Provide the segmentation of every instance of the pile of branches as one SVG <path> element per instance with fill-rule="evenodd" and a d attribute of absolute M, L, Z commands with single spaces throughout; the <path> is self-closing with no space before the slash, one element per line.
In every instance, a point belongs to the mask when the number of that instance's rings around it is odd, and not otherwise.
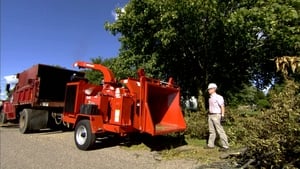
<path fill-rule="evenodd" d="M 239 160 L 242 165 L 250 161 L 253 168 L 296 168 L 300 167 L 300 94 L 300 84 L 293 81 L 286 81 L 284 87 L 277 89 L 273 89 L 270 94 L 272 107 L 259 115 L 255 118 L 248 118 L 241 122 L 235 127 L 229 130 L 229 134 L 235 135 L 235 141 L 239 141 L 247 146 L 247 150 L 243 154 Z M 241 136 L 238 135 L 239 132 Z"/>

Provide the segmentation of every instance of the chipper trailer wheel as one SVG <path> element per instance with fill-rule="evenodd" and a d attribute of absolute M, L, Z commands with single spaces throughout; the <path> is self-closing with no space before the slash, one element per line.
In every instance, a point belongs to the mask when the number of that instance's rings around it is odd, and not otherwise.
<path fill-rule="evenodd" d="M 75 128 L 75 130 L 74 137 L 77 148 L 81 150 L 86 150 L 91 149 L 95 142 L 96 137 L 94 133 L 93 134 L 91 130 L 90 121 L 85 119 L 84 120 L 80 120 L 77 124 Z"/>

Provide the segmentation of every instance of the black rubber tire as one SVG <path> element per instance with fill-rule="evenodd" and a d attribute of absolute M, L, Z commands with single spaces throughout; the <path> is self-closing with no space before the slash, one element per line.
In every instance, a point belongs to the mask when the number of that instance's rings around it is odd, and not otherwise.
<path fill-rule="evenodd" d="M 5 113 L 3 112 L 1 112 L 0 115 L 0 123 L 3 124 L 7 122 L 7 118 Z"/>
<path fill-rule="evenodd" d="M 25 134 L 25 133 L 29 133 L 30 131 L 30 116 L 29 118 L 31 111 L 30 113 L 31 109 L 23 109 L 20 114 L 19 125 L 19 129 L 20 133 Z"/>
<path fill-rule="evenodd" d="M 76 125 L 75 129 L 74 136 L 75 143 L 78 149 L 83 150 L 87 150 L 91 149 L 94 145 L 95 144 L 96 136 L 93 132 L 92 134 L 91 128 L 90 121 L 85 119 L 84 120 L 80 120 Z"/>

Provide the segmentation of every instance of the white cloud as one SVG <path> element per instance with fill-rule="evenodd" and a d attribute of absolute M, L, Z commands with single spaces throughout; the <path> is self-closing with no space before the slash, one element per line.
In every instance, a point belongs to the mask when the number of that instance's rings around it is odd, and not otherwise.
<path fill-rule="evenodd" d="M 119 13 L 118 15 L 114 9 L 111 13 L 115 20 L 115 21 L 118 20 L 119 16 Z M 125 7 L 119 8 L 121 11 L 121 13 L 125 13 Z"/>
<path fill-rule="evenodd" d="M 7 97 L 6 93 L 0 93 L 0 100 L 6 100 L 7 98 Z"/>
<path fill-rule="evenodd" d="M 17 77 L 15 76 L 17 75 L 7 75 L 9 76 L 4 76 L 4 78 L 7 84 L 16 84 L 18 81 Z"/>
<path fill-rule="evenodd" d="M 114 19 L 114 20 L 118 20 L 118 16 L 116 12 L 113 10 L 111 13 Z"/>
<path fill-rule="evenodd" d="M 5 91 L 6 87 L 6 84 L 10 84 L 10 90 L 12 90 L 18 82 L 18 80 L 16 76 L 17 75 L 7 75 L 9 76 L 4 76 L 3 78 L 5 82 L 6 83 L 2 83 L 3 82 L 1 78 L 1 88 L 0 96 L 0 100 L 6 100 L 7 98 L 6 89 Z"/>

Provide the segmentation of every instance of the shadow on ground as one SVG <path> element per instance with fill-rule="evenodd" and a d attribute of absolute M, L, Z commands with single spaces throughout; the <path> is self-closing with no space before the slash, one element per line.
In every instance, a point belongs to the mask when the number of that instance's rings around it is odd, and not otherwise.
<path fill-rule="evenodd" d="M 92 150 L 100 149 L 105 148 L 117 146 L 121 146 L 130 147 L 136 145 L 144 144 L 145 145 L 152 151 L 157 151 L 166 150 L 178 147 L 185 145 L 187 145 L 184 135 L 180 134 L 176 134 L 157 136 L 152 136 L 148 134 L 144 134 L 138 133 L 130 134 L 124 137 L 120 137 L 119 135 L 111 133 L 104 133 L 106 134 L 99 135 L 97 138 L 96 143 L 93 149 Z M 56 134 L 58 133 L 74 131 L 66 128 L 60 128 L 54 129 L 46 128 L 48 129 L 44 129 L 37 131 L 32 131 L 26 134 Z M 0 127 L 7 128 L 19 128 L 19 124 L 15 123 L 8 123 L 6 124 L 0 124 Z"/>
<path fill-rule="evenodd" d="M 98 149 L 116 146 L 121 146 L 130 147 L 136 145 L 144 144 L 145 145 L 152 151 L 157 151 L 166 150 L 174 148 L 185 145 L 187 145 L 187 143 L 185 140 L 184 135 L 169 135 L 157 136 L 153 136 L 146 134 L 132 134 L 125 137 L 121 137 L 117 135 L 112 134 L 108 135 L 102 136 L 99 137 L 96 142 L 95 147 L 94 149 Z"/>
<path fill-rule="evenodd" d="M 73 131 L 74 130 L 65 127 L 62 127 L 58 128 L 54 128 L 56 129 L 48 128 L 38 130 L 28 131 L 29 132 L 24 134 L 28 134 L 54 134 L 58 133 L 67 132 Z M 19 124 L 17 123 L 13 123 L 9 122 L 9 123 L 0 124 L 0 127 L 4 128 L 19 129 Z"/>
<path fill-rule="evenodd" d="M 236 168 L 235 166 L 226 161 L 222 161 L 218 162 L 213 162 L 210 164 L 201 165 L 196 167 L 195 169 L 231 169 Z"/>

